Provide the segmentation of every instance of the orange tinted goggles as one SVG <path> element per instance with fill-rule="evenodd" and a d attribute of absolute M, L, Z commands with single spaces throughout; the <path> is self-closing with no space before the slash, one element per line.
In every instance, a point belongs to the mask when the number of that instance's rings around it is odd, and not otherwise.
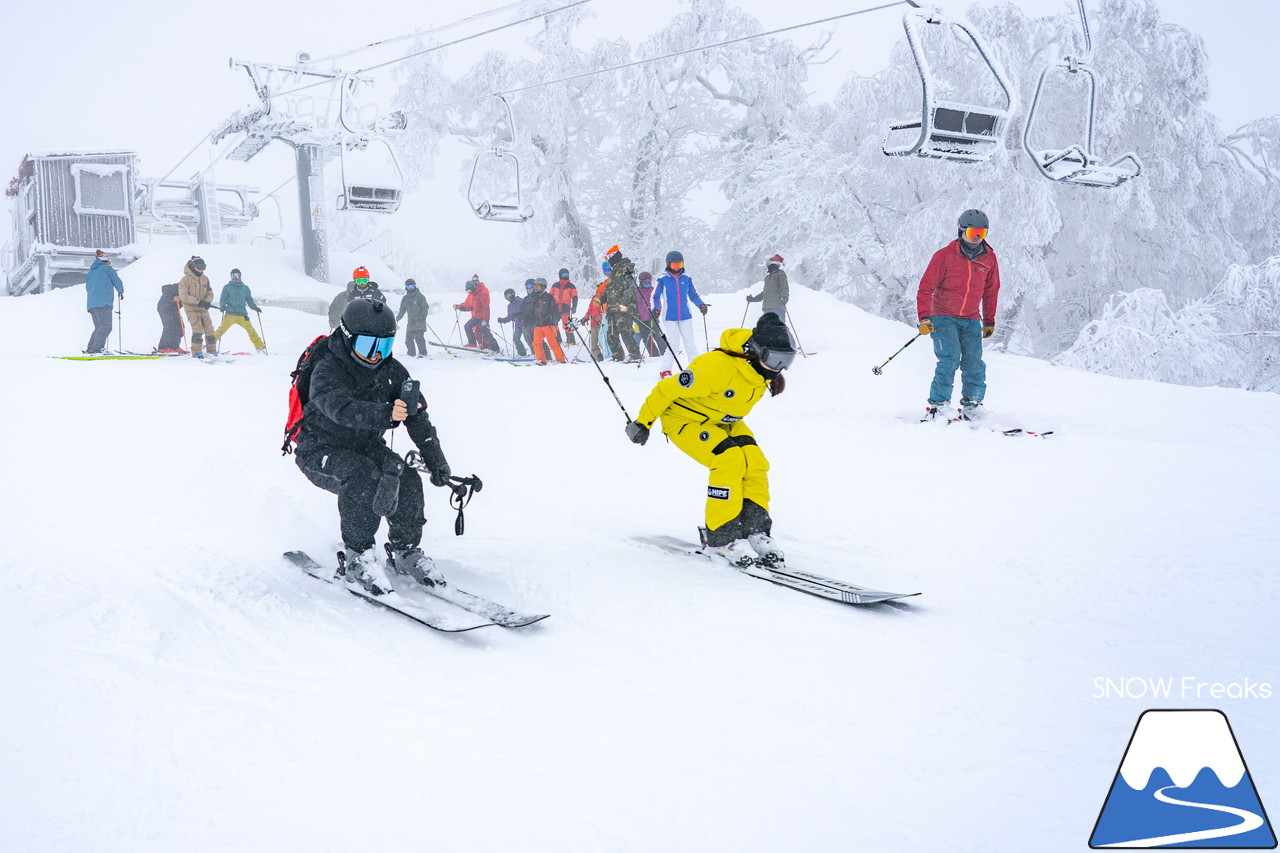
<path fill-rule="evenodd" d="M 964 236 L 966 240 L 973 242 L 984 240 L 989 229 L 985 228 L 969 227 L 964 230 Z"/>
<path fill-rule="evenodd" d="M 684 265 L 683 261 L 674 261 L 667 264 L 668 268 L 675 271 L 679 271 L 683 269 Z"/>

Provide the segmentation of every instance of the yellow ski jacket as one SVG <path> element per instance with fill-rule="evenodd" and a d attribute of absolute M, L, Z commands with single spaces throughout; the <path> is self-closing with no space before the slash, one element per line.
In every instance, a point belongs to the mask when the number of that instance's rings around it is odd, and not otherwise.
<path fill-rule="evenodd" d="M 663 420 L 663 433 L 670 434 L 688 423 L 704 424 L 714 422 L 727 426 L 743 419 L 768 392 L 767 381 L 744 359 L 732 356 L 724 352 L 714 351 L 695 357 L 685 370 L 674 376 L 660 380 L 645 401 L 636 418 L 637 423 L 650 428 L 660 416 Z M 722 332 L 719 348 L 732 352 L 743 352 L 752 331 L 748 329 L 729 329 Z"/>

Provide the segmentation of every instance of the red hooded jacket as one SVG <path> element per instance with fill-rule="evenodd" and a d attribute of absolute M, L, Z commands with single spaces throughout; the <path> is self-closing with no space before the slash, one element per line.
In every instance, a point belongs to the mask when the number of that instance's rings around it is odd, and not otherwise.
<path fill-rule="evenodd" d="M 464 301 L 458 306 L 458 310 L 470 311 L 473 317 L 480 320 L 489 321 L 491 316 L 490 311 L 490 295 L 485 283 L 477 283 L 473 291 L 469 293 Z"/>
<path fill-rule="evenodd" d="M 966 319 L 982 319 L 985 325 L 994 325 L 1000 282 L 998 262 L 994 250 L 984 242 L 985 252 L 972 261 L 961 252 L 958 239 L 935 253 L 921 279 L 917 297 L 918 318 L 945 316 Z"/>

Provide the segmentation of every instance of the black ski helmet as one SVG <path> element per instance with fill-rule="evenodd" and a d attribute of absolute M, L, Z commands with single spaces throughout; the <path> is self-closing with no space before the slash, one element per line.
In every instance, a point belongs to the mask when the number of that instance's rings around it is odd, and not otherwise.
<path fill-rule="evenodd" d="M 558 272 L 558 278 L 561 280 L 568 280 L 570 277 L 569 270 L 566 268 L 561 268 Z"/>
<path fill-rule="evenodd" d="M 765 312 L 752 330 L 751 337 L 747 340 L 744 349 L 749 356 L 753 356 L 764 367 L 775 372 L 779 372 L 789 367 L 794 360 L 796 353 L 794 341 L 784 322 L 773 312 Z"/>
<path fill-rule="evenodd" d="M 959 217 L 957 224 L 960 229 L 964 229 L 972 227 L 977 228 L 989 229 L 989 218 L 983 211 L 976 209 L 970 209 L 963 212 Z"/>
<path fill-rule="evenodd" d="M 355 355 L 354 344 L 358 336 L 368 336 L 376 338 L 393 338 L 396 332 L 396 324 L 393 312 L 382 302 L 361 297 L 352 300 L 344 310 L 340 327 L 348 349 L 355 361 L 365 367 L 372 369 L 380 365 L 382 361 L 371 363 Z"/>
<path fill-rule="evenodd" d="M 511 288 L 507 288 L 504 292 L 504 297 L 509 300 L 515 300 L 515 291 Z"/>
<path fill-rule="evenodd" d="M 665 259 L 665 263 L 669 265 L 674 262 L 684 262 L 684 258 L 681 252 L 673 249 L 672 251 L 668 252 Z"/>

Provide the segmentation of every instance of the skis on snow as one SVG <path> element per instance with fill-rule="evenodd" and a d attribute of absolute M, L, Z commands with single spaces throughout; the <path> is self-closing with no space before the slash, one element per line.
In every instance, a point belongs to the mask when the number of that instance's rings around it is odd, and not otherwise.
<path fill-rule="evenodd" d="M 783 564 L 769 564 L 757 560 L 748 565 L 732 567 L 750 576 L 812 595 L 841 603 L 855 605 L 875 604 L 915 596 L 921 593 L 896 593 L 864 587 L 814 573 L 791 568 Z M 638 541 L 653 545 L 672 553 L 701 556 L 727 566 L 729 562 L 721 557 L 704 551 L 697 545 L 669 536 L 638 537 Z"/>
<path fill-rule="evenodd" d="M 414 583 L 413 588 L 461 608 L 465 614 L 455 614 L 430 608 L 395 591 L 374 595 L 358 583 L 336 577 L 333 569 L 322 566 L 302 551 L 289 551 L 284 554 L 285 558 L 311 576 L 328 583 L 343 587 L 349 592 L 371 604 L 396 613 L 434 630 L 450 633 L 458 633 L 491 626 L 515 628 L 527 626 L 547 618 L 548 614 L 527 614 L 512 610 L 489 600 L 449 587 L 430 588 Z"/>

